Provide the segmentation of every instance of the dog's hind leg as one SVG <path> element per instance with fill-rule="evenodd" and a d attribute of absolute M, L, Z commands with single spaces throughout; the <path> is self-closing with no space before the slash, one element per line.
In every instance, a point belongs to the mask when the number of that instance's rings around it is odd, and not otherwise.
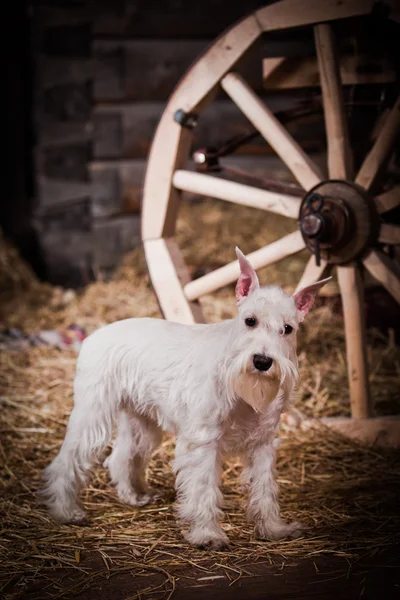
<path fill-rule="evenodd" d="M 154 501 L 155 493 L 149 489 L 146 480 L 146 467 L 154 451 L 161 444 L 162 434 L 161 430 L 155 422 L 147 417 L 138 415 L 129 409 L 125 408 L 120 411 L 117 435 L 111 455 L 106 459 L 104 466 L 108 468 L 112 482 L 116 487 L 119 498 L 125 503 L 135 506 L 142 506 Z"/>
<path fill-rule="evenodd" d="M 39 496 L 47 506 L 51 515 L 59 522 L 82 522 L 86 516 L 78 500 L 79 490 L 88 483 L 93 466 L 100 460 L 105 449 L 111 440 L 114 421 L 119 401 L 105 386 L 96 381 L 87 381 L 87 378 L 78 376 L 75 381 L 75 404 L 69 421 L 65 438 L 58 455 L 43 473 L 44 487 Z"/>

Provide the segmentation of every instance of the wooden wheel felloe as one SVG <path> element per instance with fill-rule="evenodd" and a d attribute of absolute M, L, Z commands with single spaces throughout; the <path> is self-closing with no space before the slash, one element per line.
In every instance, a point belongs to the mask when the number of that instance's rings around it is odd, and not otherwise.
<path fill-rule="evenodd" d="M 142 234 L 149 273 L 162 310 L 167 319 L 186 323 L 203 322 L 203 318 L 198 298 L 234 281 L 239 275 L 237 260 L 191 282 L 179 249 L 173 238 L 181 192 L 185 191 L 274 212 L 297 220 L 298 229 L 281 239 L 250 254 L 249 258 L 256 269 L 274 263 L 307 247 L 312 253 L 298 287 L 320 280 L 328 269 L 336 268 L 343 303 L 352 416 L 363 418 L 372 414 L 366 354 L 362 269 L 366 269 L 377 280 L 400 302 L 400 276 L 398 267 L 385 249 L 400 242 L 400 226 L 380 222 L 381 216 L 400 204 L 400 188 L 383 190 L 380 183 L 400 131 L 400 97 L 396 100 L 377 129 L 375 142 L 355 174 L 341 80 L 341 66 L 330 21 L 366 15 L 379 7 L 373 0 L 358 0 L 318 2 L 314 0 L 284 0 L 262 9 L 244 19 L 221 36 L 199 59 L 185 76 L 170 99 L 157 129 L 150 153 L 145 181 L 142 217 Z M 277 118 L 234 69 L 237 62 L 263 33 L 305 26 L 313 26 L 327 141 L 327 178 Z M 294 192 L 284 193 L 226 180 L 204 173 L 187 170 L 193 127 L 204 106 L 213 99 L 221 87 L 283 161 L 305 192 L 302 199 Z M 388 18 L 399 22 L 395 0 L 384 3 Z M 264 76 L 273 72 L 285 60 L 277 57 L 264 66 Z"/>

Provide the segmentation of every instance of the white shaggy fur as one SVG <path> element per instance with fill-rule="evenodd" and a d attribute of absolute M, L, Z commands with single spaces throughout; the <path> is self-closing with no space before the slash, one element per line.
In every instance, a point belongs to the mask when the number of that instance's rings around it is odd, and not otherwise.
<path fill-rule="evenodd" d="M 192 545 L 220 548 L 228 543 L 227 537 L 219 523 L 221 516 L 220 465 L 223 457 L 230 454 L 244 455 L 244 476 L 249 492 L 248 516 L 255 524 L 257 536 L 263 539 L 300 536 L 301 526 L 297 523 L 287 524 L 280 517 L 277 486 L 274 475 L 275 459 L 274 440 L 282 411 L 286 408 L 297 379 L 296 336 L 298 325 L 312 305 L 316 292 L 327 280 L 303 290 L 293 297 L 274 286 L 260 288 L 256 274 L 241 252 L 237 249 L 241 272 L 236 291 L 239 315 L 232 320 L 212 325 L 183 325 L 158 319 L 127 319 L 101 328 L 84 341 L 78 360 L 74 387 L 75 401 L 64 441 L 59 454 L 44 472 L 45 484 L 42 495 L 53 517 L 62 522 L 81 522 L 86 515 L 78 500 L 79 490 L 87 484 L 92 467 L 100 460 L 106 447 L 111 441 L 114 424 L 118 421 L 118 431 L 112 452 L 105 462 L 120 499 L 129 504 L 140 506 L 152 501 L 154 494 L 147 486 L 145 475 L 146 466 L 153 452 L 160 443 L 163 429 L 177 435 L 174 466 L 178 499 L 178 516 L 188 527 L 187 539 Z M 266 371 L 256 370 L 253 360 L 255 355 L 273 358 L 272 366 Z M 245 324 L 247 317 L 256 319 L 255 327 Z M 294 331 L 285 335 L 285 325 L 290 325 Z"/>

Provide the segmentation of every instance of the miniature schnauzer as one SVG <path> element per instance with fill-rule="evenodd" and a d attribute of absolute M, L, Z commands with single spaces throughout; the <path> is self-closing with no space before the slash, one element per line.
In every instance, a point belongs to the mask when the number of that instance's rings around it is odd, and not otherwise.
<path fill-rule="evenodd" d="M 58 455 L 44 472 L 45 486 L 41 494 L 53 517 L 60 522 L 79 523 L 87 516 L 78 501 L 78 493 L 88 482 L 92 468 L 99 460 L 112 438 L 114 423 L 119 424 L 112 452 L 105 462 L 120 499 L 131 506 L 142 506 L 155 500 L 155 495 L 146 482 L 146 466 L 162 438 L 162 429 L 177 436 L 174 465 L 180 521 L 186 525 L 186 539 L 195 546 L 219 549 L 228 544 L 228 539 L 220 524 L 222 499 L 220 488 L 221 460 L 228 455 L 241 455 L 244 461 L 243 478 L 249 493 L 247 516 L 255 525 L 256 536 L 261 539 L 276 539 L 301 536 L 302 528 L 298 522 L 288 523 L 281 519 L 275 475 L 275 439 L 282 411 L 286 410 L 298 378 L 296 339 L 298 327 L 312 306 L 317 292 L 330 278 L 311 285 L 291 296 L 277 286 L 260 287 L 256 273 L 241 251 L 236 248 L 241 272 L 236 287 L 238 317 L 221 323 L 185 325 L 152 318 L 129 319 L 113 323 L 96 331 L 84 341 L 79 355 L 74 386 L 74 405 L 63 444 Z"/>

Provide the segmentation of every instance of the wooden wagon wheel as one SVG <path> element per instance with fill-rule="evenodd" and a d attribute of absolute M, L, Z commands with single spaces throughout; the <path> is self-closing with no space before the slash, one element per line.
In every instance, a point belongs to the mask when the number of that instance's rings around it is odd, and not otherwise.
<path fill-rule="evenodd" d="M 312 255 L 300 280 L 299 288 L 322 278 L 325 270 L 336 266 L 343 304 L 352 417 L 367 417 L 372 414 L 367 367 L 361 269 L 365 267 L 400 303 L 400 281 L 398 267 L 383 250 L 382 244 L 400 244 L 400 226 L 380 224 L 380 215 L 400 204 L 399 188 L 377 195 L 379 180 L 395 145 L 400 126 L 400 98 L 394 103 L 358 173 L 354 175 L 335 40 L 329 21 L 368 14 L 383 4 L 369 0 L 326 1 L 314 0 L 283 0 L 255 12 L 224 33 L 199 59 L 182 79 L 169 101 L 158 126 L 150 152 L 145 181 L 142 217 L 142 234 L 149 273 L 162 310 L 167 319 L 187 323 L 204 322 L 198 298 L 236 280 L 239 272 L 236 261 L 191 282 L 179 248 L 173 239 L 181 191 L 217 198 L 274 212 L 297 220 L 298 230 L 250 254 L 249 258 L 256 269 L 272 264 L 307 247 L 321 255 L 320 265 Z M 329 180 L 324 180 L 320 170 L 244 80 L 233 71 L 235 64 L 262 33 L 295 28 L 313 24 L 326 129 Z M 304 199 L 185 170 L 191 146 L 193 119 L 216 94 L 220 85 L 284 162 L 305 191 Z M 387 16 L 396 22 L 400 18 L 396 0 L 384 3 Z"/>

